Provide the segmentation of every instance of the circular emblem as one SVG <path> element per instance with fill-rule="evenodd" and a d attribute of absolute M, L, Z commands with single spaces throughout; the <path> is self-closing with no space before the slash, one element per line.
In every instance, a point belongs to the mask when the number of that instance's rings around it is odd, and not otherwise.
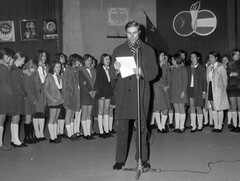
<path fill-rule="evenodd" d="M 183 11 L 179 13 L 174 17 L 173 22 L 173 28 L 176 33 L 181 36 L 188 36 L 194 33 L 195 33 L 201 36 L 206 36 L 210 34 L 216 29 L 217 25 L 217 19 L 215 15 L 209 10 L 199 10 L 200 8 L 200 1 L 195 3 L 191 6 L 190 11 Z"/>
<path fill-rule="evenodd" d="M 7 40 L 11 39 L 12 35 L 12 26 L 11 24 L 7 22 L 4 22 L 0 24 L 0 37 L 4 40 L 6 41 Z"/>
<path fill-rule="evenodd" d="M 56 24 L 53 22 L 48 22 L 46 26 L 46 27 L 50 34 L 51 33 L 52 33 L 56 31 Z"/>

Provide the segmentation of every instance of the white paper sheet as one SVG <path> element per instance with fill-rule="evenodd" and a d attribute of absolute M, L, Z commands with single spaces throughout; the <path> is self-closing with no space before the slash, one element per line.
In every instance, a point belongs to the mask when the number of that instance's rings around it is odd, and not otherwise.
<path fill-rule="evenodd" d="M 133 56 L 130 56 L 126 57 L 116 57 L 116 60 L 121 63 L 120 71 L 122 78 L 124 78 L 130 76 L 134 74 L 133 69 L 137 67 L 136 66 L 135 60 Z"/>

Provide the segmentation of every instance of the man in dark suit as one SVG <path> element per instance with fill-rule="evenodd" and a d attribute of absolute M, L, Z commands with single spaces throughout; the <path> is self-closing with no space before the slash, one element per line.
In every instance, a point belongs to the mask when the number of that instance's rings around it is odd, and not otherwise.
<path fill-rule="evenodd" d="M 114 164 L 113 169 L 120 170 L 125 164 L 127 157 L 128 146 L 129 120 L 137 120 L 137 102 L 138 98 L 137 87 L 137 78 L 139 78 L 139 89 L 140 106 L 141 134 L 141 152 L 142 166 L 150 168 L 148 151 L 147 138 L 147 129 L 146 122 L 148 115 L 149 104 L 150 98 L 150 90 L 149 81 L 153 80 L 157 76 L 158 72 L 158 67 L 156 61 L 154 50 L 149 46 L 142 42 L 139 38 L 141 32 L 139 28 L 139 24 L 135 21 L 131 21 L 125 25 L 125 29 L 127 37 L 127 41 L 114 49 L 112 59 L 113 61 L 110 68 L 110 76 L 114 79 L 118 79 L 114 92 L 115 92 L 116 104 L 116 118 L 118 121 L 117 136 L 116 161 L 115 166 Z M 133 75 L 128 76 L 123 78 L 120 71 L 121 63 L 115 58 L 120 57 L 128 57 L 133 56 L 138 67 L 133 69 Z M 138 162 L 138 140 L 136 136 L 136 144 L 137 152 L 135 158 Z"/>

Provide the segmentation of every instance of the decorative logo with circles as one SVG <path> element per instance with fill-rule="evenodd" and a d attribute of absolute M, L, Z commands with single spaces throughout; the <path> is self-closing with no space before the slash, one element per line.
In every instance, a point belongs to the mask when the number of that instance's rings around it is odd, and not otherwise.
<path fill-rule="evenodd" d="M 176 33 L 181 36 L 188 36 L 194 33 L 197 34 L 201 36 L 205 36 L 209 35 L 216 29 L 217 25 L 217 19 L 214 13 L 209 10 L 200 10 L 201 1 L 199 1 L 191 5 L 190 10 L 191 11 L 183 11 L 179 13 L 174 17 L 173 22 L 173 28 Z"/>

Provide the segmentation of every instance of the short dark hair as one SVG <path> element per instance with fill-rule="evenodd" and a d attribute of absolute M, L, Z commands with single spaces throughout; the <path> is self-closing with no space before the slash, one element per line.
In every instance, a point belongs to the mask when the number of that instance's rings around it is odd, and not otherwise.
<path fill-rule="evenodd" d="M 85 66 L 85 61 L 89 58 L 91 58 L 93 61 L 93 56 L 89 54 L 85 54 L 83 57 L 83 61 L 82 62 L 83 66 Z"/>
<path fill-rule="evenodd" d="M 198 63 L 201 64 L 202 64 L 202 57 L 201 53 L 197 52 L 198 51 L 193 51 L 190 55 L 194 54 L 197 58 Z"/>
<path fill-rule="evenodd" d="M 4 48 L 0 49 L 0 59 L 3 59 L 4 55 L 11 57 L 13 57 L 14 53 L 13 51 L 7 48 Z"/>
<path fill-rule="evenodd" d="M 84 58 L 77 54 L 73 54 L 71 55 L 70 55 L 68 63 L 69 66 L 73 66 L 73 62 L 74 64 L 76 61 L 80 61 L 78 62 L 82 63 L 83 59 Z"/>
<path fill-rule="evenodd" d="M 23 66 L 23 70 L 27 70 L 28 69 L 33 68 L 37 69 L 38 67 L 38 61 L 36 59 L 32 59 L 30 60 Z"/>
<path fill-rule="evenodd" d="M 140 26 L 138 22 L 134 21 L 132 21 L 128 22 L 125 26 L 125 30 L 127 33 L 127 29 L 130 27 L 138 27 L 138 31 L 140 28 Z"/>
<path fill-rule="evenodd" d="M 26 58 L 26 55 L 25 55 L 20 52 L 17 53 L 13 56 L 14 62 L 18 59 L 21 58 Z"/>
<path fill-rule="evenodd" d="M 180 54 L 176 53 L 178 54 L 174 54 L 172 57 L 176 62 L 178 65 L 182 63 L 183 61 L 183 60 Z"/>
<path fill-rule="evenodd" d="M 60 65 L 62 64 L 58 61 L 54 60 L 51 64 L 49 69 L 49 73 L 54 74 L 54 67 L 57 65 L 55 64 L 60 64 Z"/>
<path fill-rule="evenodd" d="M 211 51 L 208 55 L 208 58 L 210 54 L 211 55 L 215 57 L 215 59 L 216 57 L 218 62 L 220 59 L 220 54 L 219 53 L 215 51 Z"/>
<path fill-rule="evenodd" d="M 39 63 L 39 60 L 42 56 L 43 53 L 46 53 L 46 58 L 47 56 L 46 61 L 45 63 L 47 63 L 48 59 L 47 60 L 48 56 L 48 53 L 46 51 L 42 50 L 38 50 L 35 58 L 38 60 Z"/>
<path fill-rule="evenodd" d="M 110 63 L 111 61 L 111 56 L 109 54 L 105 53 L 101 55 L 99 64 L 102 65 L 104 65 L 104 59 L 105 57 L 109 57 L 110 59 Z"/>

